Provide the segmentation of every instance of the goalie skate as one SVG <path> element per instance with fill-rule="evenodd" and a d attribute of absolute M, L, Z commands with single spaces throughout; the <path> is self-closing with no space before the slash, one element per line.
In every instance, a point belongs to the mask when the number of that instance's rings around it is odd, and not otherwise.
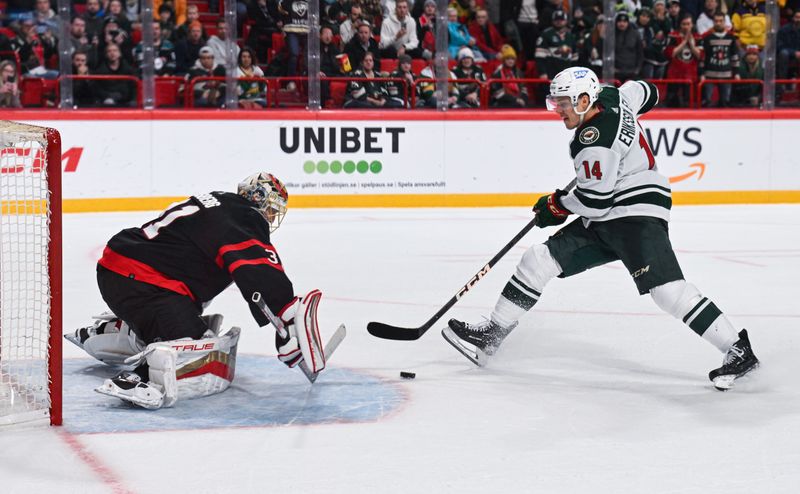
<path fill-rule="evenodd" d="M 94 390 L 98 393 L 118 398 L 146 409 L 157 409 L 161 408 L 164 402 L 164 394 L 159 385 L 152 383 L 143 382 L 140 376 L 134 372 L 124 371 L 115 377 L 104 381 L 104 384 Z"/>
<path fill-rule="evenodd" d="M 442 337 L 463 355 L 478 366 L 483 367 L 488 363 L 489 357 L 494 354 L 505 337 L 516 327 L 516 323 L 509 328 L 503 328 L 492 321 L 486 321 L 474 325 L 453 319 L 448 322 L 448 327 L 442 330 Z"/>
<path fill-rule="evenodd" d="M 739 339 L 726 353 L 721 367 L 713 370 L 709 373 L 709 378 L 713 383 L 716 390 L 725 391 L 733 387 L 735 381 L 758 367 L 760 361 L 754 356 L 747 332 L 744 328 L 739 334 Z"/>

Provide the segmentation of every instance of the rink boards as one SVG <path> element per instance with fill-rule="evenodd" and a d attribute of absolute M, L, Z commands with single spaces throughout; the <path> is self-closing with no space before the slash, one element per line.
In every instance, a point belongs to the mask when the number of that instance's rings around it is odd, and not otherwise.
<path fill-rule="evenodd" d="M 268 170 L 280 177 L 289 187 L 292 207 L 366 207 L 513 206 L 530 204 L 532 194 L 546 192 L 565 184 L 574 176 L 567 146 L 572 135 L 554 115 L 542 111 L 454 112 L 401 112 L 328 111 L 317 113 L 278 110 L 266 112 L 223 111 L 133 110 L 114 113 L 90 111 L 6 112 L 3 117 L 57 128 L 62 134 L 64 212 L 158 209 L 199 191 L 233 189 L 238 181 L 257 170 Z M 800 157 L 791 149 L 800 127 L 800 111 L 661 111 L 646 116 L 642 123 L 661 172 L 670 177 L 676 204 L 800 202 Z M 1 173 L 19 173 L 19 167 L 5 167 Z"/>

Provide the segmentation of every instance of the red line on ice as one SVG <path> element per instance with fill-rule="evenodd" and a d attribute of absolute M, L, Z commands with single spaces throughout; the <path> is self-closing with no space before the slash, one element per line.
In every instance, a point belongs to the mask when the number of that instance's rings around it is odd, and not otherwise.
<path fill-rule="evenodd" d="M 80 459 L 90 467 L 111 490 L 115 494 L 132 494 L 132 491 L 126 488 L 111 469 L 101 462 L 99 458 L 87 449 L 76 436 L 62 430 L 57 434 Z"/>

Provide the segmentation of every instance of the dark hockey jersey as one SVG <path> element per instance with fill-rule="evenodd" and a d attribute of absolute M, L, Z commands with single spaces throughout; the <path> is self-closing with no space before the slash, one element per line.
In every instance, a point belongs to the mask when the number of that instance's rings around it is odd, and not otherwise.
<path fill-rule="evenodd" d="M 99 264 L 121 275 L 183 294 L 191 298 L 199 305 L 210 301 L 234 281 L 248 303 L 252 313 L 261 326 L 269 322 L 251 301 L 252 293 L 259 291 L 272 312 L 278 314 L 293 298 L 293 287 L 285 273 L 281 260 L 270 241 L 269 225 L 248 200 L 235 194 L 226 192 L 212 192 L 191 197 L 186 201 L 172 205 L 157 218 L 137 228 L 128 228 L 118 233 L 109 241 Z"/>

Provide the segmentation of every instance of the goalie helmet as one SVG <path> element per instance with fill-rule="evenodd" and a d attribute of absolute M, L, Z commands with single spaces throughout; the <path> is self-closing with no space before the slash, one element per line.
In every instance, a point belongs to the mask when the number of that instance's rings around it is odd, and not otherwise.
<path fill-rule="evenodd" d="M 546 100 L 548 110 L 553 111 L 558 107 L 557 98 L 562 97 L 569 97 L 573 107 L 578 115 L 582 115 L 588 111 L 597 99 L 601 89 L 599 81 L 596 75 L 591 69 L 583 67 L 570 67 L 558 73 L 553 79 L 550 85 L 550 93 Z M 579 98 L 582 94 L 586 94 L 589 98 L 589 106 L 582 112 L 578 112 L 577 107 Z"/>
<path fill-rule="evenodd" d="M 271 174 L 264 172 L 259 172 L 248 177 L 238 185 L 238 194 L 243 197 L 251 201 L 261 213 L 270 225 L 270 232 L 274 232 L 280 225 L 285 215 L 288 201 L 288 193 L 286 188 L 280 180 Z"/>

